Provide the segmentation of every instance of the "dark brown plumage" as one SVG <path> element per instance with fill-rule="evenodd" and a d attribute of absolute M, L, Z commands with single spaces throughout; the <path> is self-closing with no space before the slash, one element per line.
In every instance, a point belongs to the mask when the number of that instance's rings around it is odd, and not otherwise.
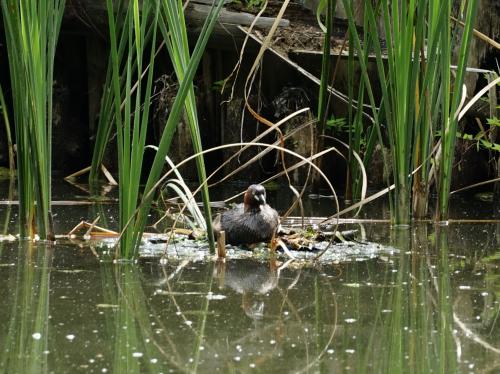
<path fill-rule="evenodd" d="M 269 242 L 276 233 L 279 225 L 279 216 L 277 212 L 266 203 L 266 193 L 265 188 L 261 185 L 250 185 L 244 196 L 244 203 L 238 205 L 234 208 L 223 213 L 217 216 L 213 223 L 214 233 L 217 237 L 220 231 L 225 231 L 226 243 L 235 245 L 242 244 L 249 244 L 261 242 Z"/>

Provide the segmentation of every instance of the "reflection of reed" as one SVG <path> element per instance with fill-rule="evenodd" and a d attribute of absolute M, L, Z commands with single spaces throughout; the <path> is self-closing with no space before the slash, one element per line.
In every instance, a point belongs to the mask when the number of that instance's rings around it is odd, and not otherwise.
<path fill-rule="evenodd" d="M 162 330 L 172 332 L 183 331 L 174 335 L 183 369 L 190 371 L 198 370 L 209 371 L 216 368 L 223 371 L 239 370 L 249 368 L 272 370 L 275 364 L 287 354 L 292 354 L 293 360 L 286 366 L 287 370 L 309 371 L 322 360 L 331 345 L 336 327 L 336 303 L 331 298 L 333 291 L 325 277 L 318 278 L 317 297 L 304 298 L 303 285 L 299 283 L 302 271 L 287 268 L 293 262 L 278 265 L 274 259 L 267 264 L 247 260 L 214 263 L 214 267 L 201 265 L 188 261 L 181 262 L 176 267 L 164 266 L 162 279 L 155 282 L 155 302 L 162 306 L 162 310 L 152 314 L 157 315 L 156 324 Z M 317 300 L 321 313 L 317 315 L 322 321 L 315 319 L 315 304 Z M 194 276 L 193 268 L 203 269 L 201 274 Z M 244 352 L 234 352 L 234 347 L 244 347 Z M 269 344 L 264 350 L 261 344 Z M 296 344 L 291 347 L 291 338 Z M 317 340 L 319 333 L 324 335 Z M 335 312 L 331 309 L 335 303 Z M 321 341 L 323 346 L 316 345 Z"/>
<path fill-rule="evenodd" d="M 150 303 L 143 290 L 139 269 L 136 265 L 128 264 L 113 265 L 109 264 L 103 264 L 103 292 L 105 304 L 117 305 L 117 313 L 107 317 L 106 323 L 108 334 L 114 337 L 114 349 L 113 370 L 118 373 L 139 372 L 154 372 L 173 367 L 178 371 L 181 367 L 179 355 L 168 353 L 165 346 L 175 347 L 168 336 L 156 334 L 152 329 Z"/>
<path fill-rule="evenodd" d="M 17 266 L 9 277 L 9 288 L 12 299 L 7 301 L 6 305 L 12 305 L 11 312 L 9 316 L 8 330 L 3 349 L 3 354 L 0 362 L 0 366 L 5 373 L 35 373 L 48 372 L 48 356 L 44 352 L 48 351 L 49 323 L 49 297 L 50 275 L 53 252 L 52 248 L 41 243 L 36 245 L 28 241 L 21 241 L 19 245 Z"/>
<path fill-rule="evenodd" d="M 2 229 L 1 227 L 1 232 L 3 236 L 6 236 L 9 232 L 9 226 L 12 208 L 12 204 L 8 204 L 5 209 L 4 216 L 4 221 Z M 14 195 L 15 179 L 14 179 L 12 175 L 9 180 L 8 195 L 7 200 L 12 202 Z M 4 241 L 0 241 L 0 256 L 2 252 L 4 247 L 5 242 Z"/>
<path fill-rule="evenodd" d="M 373 290 L 374 307 L 373 326 L 366 345 L 357 345 L 364 357 L 357 368 L 357 372 L 412 372 L 425 373 L 438 371 L 443 373 L 455 372 L 457 359 L 453 338 L 453 315 L 451 307 L 451 293 L 448 254 L 445 237 L 437 231 L 436 252 L 440 254 L 436 259 L 432 250 L 428 248 L 428 236 L 426 224 L 415 226 L 413 230 L 394 230 L 392 241 L 400 251 L 395 267 L 390 261 L 385 268 L 379 295 Z M 440 270 L 434 274 L 436 266 Z"/>

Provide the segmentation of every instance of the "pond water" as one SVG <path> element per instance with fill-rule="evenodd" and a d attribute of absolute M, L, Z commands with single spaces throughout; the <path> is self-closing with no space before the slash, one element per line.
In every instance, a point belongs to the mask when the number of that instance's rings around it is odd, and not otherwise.
<path fill-rule="evenodd" d="M 157 258 L 144 258 L 136 265 L 117 265 L 103 259 L 106 248 L 89 242 L 61 240 L 54 246 L 38 243 L 0 241 L 0 296 L 3 306 L 0 310 L 0 371 L 7 373 L 47 373 L 84 372 L 88 373 L 251 372 L 275 372 L 432 373 L 491 373 L 500 371 L 500 223 L 454 224 L 444 227 L 422 224 L 407 230 L 392 230 L 385 224 L 366 224 L 346 227 L 359 229 L 364 243 L 376 241 L 379 250 L 365 256 L 357 250 L 331 248 L 346 255 L 340 260 L 317 263 L 293 261 L 282 255 L 275 256 L 259 249 L 242 256 L 232 255 L 242 250 L 231 250 L 225 264 L 209 256 L 167 256 L 162 262 Z M 91 220 L 96 206 L 55 207 L 57 232 L 66 232 L 82 219 Z M 0 206 L 0 223 L 15 221 L 15 207 Z M 461 204 L 457 211 L 477 216 L 470 202 Z M 116 211 L 114 205 L 100 205 L 110 220 Z"/>

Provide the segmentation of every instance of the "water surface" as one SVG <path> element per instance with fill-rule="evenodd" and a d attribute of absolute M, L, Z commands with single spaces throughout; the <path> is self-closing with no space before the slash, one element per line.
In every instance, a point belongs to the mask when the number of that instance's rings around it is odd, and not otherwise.
<path fill-rule="evenodd" d="M 225 263 L 218 262 L 206 252 L 206 244 L 197 244 L 190 256 L 168 248 L 161 262 L 158 257 L 143 258 L 137 265 L 117 265 L 105 260 L 106 246 L 95 242 L 61 240 L 54 246 L 38 243 L 0 241 L 0 297 L 2 304 L 0 311 L 0 373 L 59 373 L 74 372 L 97 373 L 242 372 L 287 373 L 291 372 L 416 373 L 491 373 L 500 371 L 500 224 L 477 224 L 453 224 L 447 227 L 417 225 L 410 230 L 392 230 L 385 223 L 344 226 L 359 229 L 362 245 L 350 247 L 331 247 L 331 254 L 341 255 L 330 261 L 291 261 L 284 255 L 274 256 L 262 248 L 250 253 L 231 248 Z M 104 214 L 109 226 L 115 225 L 116 206 L 55 207 L 58 233 L 69 231 L 80 220 L 91 220 L 97 214 Z M 1 222 L 7 222 L 7 233 L 15 227 L 16 209 L 0 206 Z M 465 215 L 469 214 L 465 204 L 455 211 Z M 378 244 L 371 248 L 366 242 Z"/>
<path fill-rule="evenodd" d="M 487 232 L 463 225 L 440 229 L 437 233 L 432 227 L 420 226 L 412 231 L 394 232 L 383 226 L 369 228 L 368 232 L 376 232 L 400 250 L 391 255 L 320 266 L 301 266 L 278 259 L 228 259 L 226 263 L 171 258 L 163 265 L 156 259 L 143 260 L 139 265 L 116 265 L 98 260 L 88 247 L 67 243 L 49 246 L 24 242 L 2 243 L 0 262 L 1 297 L 0 328 L 1 370 L 6 373 L 21 372 L 206 372 L 210 371 L 309 372 L 494 372 L 500 369 L 499 299 L 500 283 L 499 229 L 493 225 L 481 226 Z"/>

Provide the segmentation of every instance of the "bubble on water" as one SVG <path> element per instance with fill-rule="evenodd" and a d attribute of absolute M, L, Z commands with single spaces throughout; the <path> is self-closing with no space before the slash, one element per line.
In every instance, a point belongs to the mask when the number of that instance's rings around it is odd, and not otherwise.
<path fill-rule="evenodd" d="M 206 297 L 209 300 L 222 300 L 226 298 L 227 296 L 220 294 L 214 294 L 211 292 L 209 292 Z"/>
<path fill-rule="evenodd" d="M 235 356 L 234 359 L 235 361 L 239 362 L 241 359 L 241 357 L 239 356 Z"/>
<path fill-rule="evenodd" d="M 71 334 L 67 334 L 69 335 L 66 335 L 66 339 L 70 341 L 73 341 L 75 339 L 75 335 Z"/>
<path fill-rule="evenodd" d="M 41 333 L 36 332 L 38 333 L 33 333 L 32 335 L 33 339 L 38 340 L 42 339 L 41 338 Z"/>

